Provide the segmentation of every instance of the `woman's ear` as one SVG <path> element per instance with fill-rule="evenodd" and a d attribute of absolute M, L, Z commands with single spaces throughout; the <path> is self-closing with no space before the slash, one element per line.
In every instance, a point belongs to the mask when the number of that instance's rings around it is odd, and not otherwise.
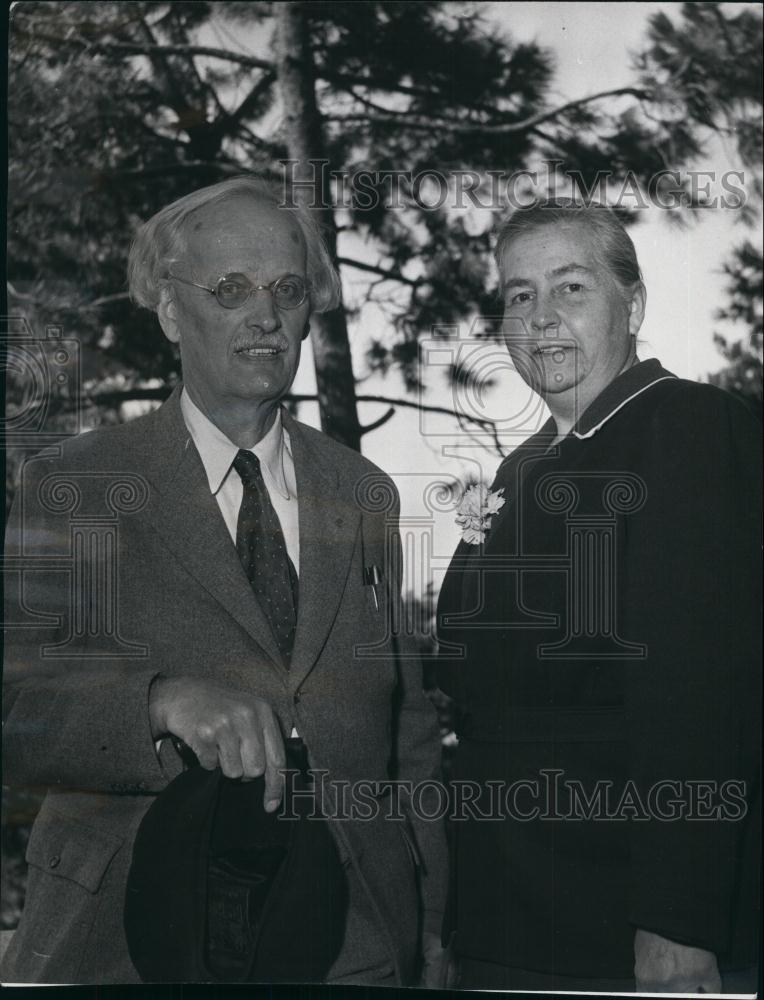
<path fill-rule="evenodd" d="M 640 281 L 634 287 L 629 304 L 629 312 L 628 325 L 630 335 L 636 337 L 642 325 L 644 319 L 646 304 L 646 291 L 643 283 Z"/>
<path fill-rule="evenodd" d="M 157 309 L 157 314 L 160 324 L 165 335 L 171 342 L 176 343 L 180 342 L 180 333 L 177 318 L 177 309 L 173 291 L 170 285 L 166 283 L 162 287 L 160 291 L 160 300 Z"/>

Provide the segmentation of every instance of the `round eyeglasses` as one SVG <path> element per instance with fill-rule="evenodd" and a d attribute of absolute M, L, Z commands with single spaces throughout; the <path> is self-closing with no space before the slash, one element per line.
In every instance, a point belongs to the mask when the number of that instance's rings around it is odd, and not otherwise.
<path fill-rule="evenodd" d="M 218 280 L 213 288 L 197 283 L 176 275 L 169 275 L 172 279 L 204 290 L 214 295 L 220 305 L 227 309 L 235 309 L 244 305 L 254 291 L 266 290 L 270 292 L 277 307 L 281 309 L 293 309 L 303 304 L 308 294 L 308 282 L 298 275 L 286 274 L 267 284 L 254 285 L 247 276 L 241 273 L 236 272 L 225 275 Z"/>

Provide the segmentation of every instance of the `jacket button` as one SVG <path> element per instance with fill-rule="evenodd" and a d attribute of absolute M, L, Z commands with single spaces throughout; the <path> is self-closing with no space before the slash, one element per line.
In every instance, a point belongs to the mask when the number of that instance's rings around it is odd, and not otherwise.
<path fill-rule="evenodd" d="M 49 858 L 49 867 L 52 869 L 56 868 L 60 863 L 61 858 L 57 855 L 54 855 Z"/>
<path fill-rule="evenodd" d="M 301 699 L 302 695 L 302 692 L 298 691 L 294 694 L 293 698 L 293 702 L 294 704 L 298 704 Z"/>

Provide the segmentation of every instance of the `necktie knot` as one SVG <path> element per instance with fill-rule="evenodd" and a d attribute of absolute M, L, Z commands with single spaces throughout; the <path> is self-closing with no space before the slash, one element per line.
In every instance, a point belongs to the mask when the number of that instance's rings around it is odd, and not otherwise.
<path fill-rule="evenodd" d="M 239 450 L 234 460 L 233 465 L 245 486 L 249 486 L 258 484 L 262 477 L 259 458 L 252 452 L 244 450 Z"/>

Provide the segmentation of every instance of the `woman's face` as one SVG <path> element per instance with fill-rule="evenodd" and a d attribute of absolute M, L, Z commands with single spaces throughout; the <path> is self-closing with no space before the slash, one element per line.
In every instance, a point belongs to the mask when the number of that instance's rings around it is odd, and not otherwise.
<path fill-rule="evenodd" d="M 505 343 L 520 374 L 531 387 L 544 397 L 585 390 L 587 397 L 594 398 L 623 368 L 631 347 L 630 337 L 639 332 L 644 312 L 644 290 L 639 284 L 629 293 L 618 285 L 608 268 L 602 264 L 587 228 L 576 221 L 539 229 L 519 237 L 509 244 L 503 256 L 501 272 L 502 288 L 505 301 L 503 331 Z"/>

